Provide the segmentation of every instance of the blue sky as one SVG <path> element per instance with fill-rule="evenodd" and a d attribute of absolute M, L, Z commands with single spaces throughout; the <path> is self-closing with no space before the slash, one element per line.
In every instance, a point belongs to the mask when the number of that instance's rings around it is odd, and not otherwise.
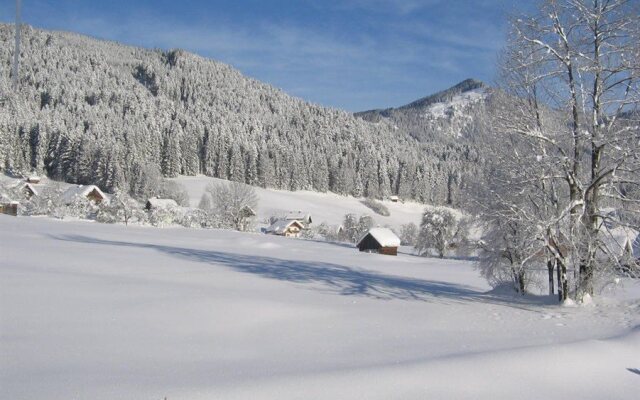
<path fill-rule="evenodd" d="M 49 1 L 23 0 L 23 22 L 42 28 L 72 31 L 143 47 L 182 48 L 232 65 L 247 75 L 281 88 L 288 93 L 312 102 L 353 111 L 402 105 L 471 77 L 491 82 L 493 78 L 495 59 L 504 40 L 506 15 L 517 11 L 518 0 L 290 0 L 239 0 L 235 1 L 159 0 L 122 1 L 64 0 Z M 14 16 L 14 0 L 0 0 L 0 21 L 11 22 Z"/>

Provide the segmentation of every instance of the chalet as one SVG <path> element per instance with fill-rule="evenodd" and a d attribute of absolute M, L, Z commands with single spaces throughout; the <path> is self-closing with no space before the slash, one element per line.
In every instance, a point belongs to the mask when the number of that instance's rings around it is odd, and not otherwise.
<path fill-rule="evenodd" d="M 298 237 L 300 232 L 304 229 L 304 225 L 296 220 L 290 220 L 282 219 L 276 221 L 265 230 L 266 234 L 271 234 L 289 237 Z"/>
<path fill-rule="evenodd" d="M 394 232 L 387 228 L 378 228 L 371 228 L 360 240 L 357 244 L 358 249 L 362 252 L 376 252 L 380 254 L 393 255 L 397 255 L 397 250 L 400 245 L 401 241 Z"/>
<path fill-rule="evenodd" d="M 172 199 L 162 199 L 153 197 L 155 198 L 151 198 L 146 202 L 145 209 L 149 211 L 156 210 L 165 210 L 179 207 L 176 201 Z"/>
<path fill-rule="evenodd" d="M 245 218 L 253 217 L 257 215 L 257 213 L 251 207 L 247 206 L 243 206 L 239 211 L 239 213 L 240 217 Z"/>
<path fill-rule="evenodd" d="M 294 220 L 299 222 L 305 226 L 305 227 L 311 224 L 312 222 L 311 214 L 300 211 L 296 211 L 298 212 L 291 212 L 286 215 L 284 219 L 289 221 Z"/>
<path fill-rule="evenodd" d="M 19 188 L 20 192 L 24 195 L 25 199 L 29 200 L 30 199 L 34 196 L 38 196 L 38 193 L 34 186 L 30 183 L 25 183 Z"/>
<path fill-rule="evenodd" d="M 30 175 L 32 176 L 29 176 L 25 179 L 27 183 L 33 184 L 37 184 L 40 183 L 41 179 L 39 176 L 35 175 Z"/>
<path fill-rule="evenodd" d="M 604 233 L 603 242 L 604 246 L 611 252 L 617 256 L 621 257 L 628 260 L 633 259 L 637 260 L 640 259 L 640 235 L 638 231 L 627 227 L 619 226 L 608 230 Z"/>
<path fill-rule="evenodd" d="M 71 204 L 75 199 L 80 198 L 85 198 L 95 203 L 95 204 L 99 204 L 107 200 L 106 196 L 97 186 L 93 185 L 79 185 L 70 187 L 67 191 L 62 194 L 62 201 L 66 204 Z"/>
<path fill-rule="evenodd" d="M 395 195 L 393 195 L 389 197 L 389 200 L 392 202 L 399 202 L 399 196 Z"/>
<path fill-rule="evenodd" d="M 19 203 L 16 201 L 12 201 L 10 202 L 6 202 L 0 203 L 0 214 L 4 214 L 13 216 L 17 216 Z"/>

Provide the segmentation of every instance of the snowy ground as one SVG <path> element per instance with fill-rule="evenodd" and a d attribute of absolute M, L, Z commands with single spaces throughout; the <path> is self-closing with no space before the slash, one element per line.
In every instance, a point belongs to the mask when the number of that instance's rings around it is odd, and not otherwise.
<path fill-rule="evenodd" d="M 544 297 L 524 301 L 486 293 L 488 287 L 469 263 L 402 255 L 395 257 L 359 253 L 350 246 L 225 231 L 130 227 L 0 215 L 0 399 L 417 399 L 436 398 L 459 399 L 567 399 L 635 399 L 640 389 L 640 282 L 626 282 L 626 289 L 597 298 L 595 306 L 570 308 L 550 305 Z"/>
<path fill-rule="evenodd" d="M 384 226 L 388 225 L 399 230 L 401 225 L 412 222 L 419 226 L 425 205 L 409 201 L 396 203 L 386 200 L 381 202 L 390 210 L 390 216 L 386 217 L 376 214 L 354 197 L 342 196 L 332 193 L 323 193 L 307 191 L 300 191 L 292 192 L 282 190 L 255 188 L 259 198 L 258 213 L 258 223 L 267 220 L 272 216 L 292 211 L 302 211 L 310 213 L 316 226 L 322 222 L 332 225 L 338 225 L 342 223 L 345 214 L 350 213 L 358 215 L 366 214 L 372 216 L 378 225 Z M 211 183 L 218 183 L 227 181 L 199 175 L 194 177 L 184 176 L 172 179 L 186 187 L 192 206 L 197 206 L 207 186 Z"/>

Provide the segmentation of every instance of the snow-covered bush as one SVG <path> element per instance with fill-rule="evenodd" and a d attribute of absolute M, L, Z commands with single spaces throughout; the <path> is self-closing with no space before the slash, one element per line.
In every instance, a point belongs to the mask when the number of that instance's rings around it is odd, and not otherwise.
<path fill-rule="evenodd" d="M 141 204 L 122 191 L 117 191 L 112 195 L 109 203 L 100 206 L 96 218 L 96 222 L 107 223 L 123 223 L 127 225 L 130 223 L 135 223 L 142 224 L 148 221 L 147 214 L 143 209 Z"/>
<path fill-rule="evenodd" d="M 229 229 L 234 229 L 240 231 L 248 231 L 252 225 L 258 203 L 258 197 L 254 188 L 248 185 L 236 182 L 226 182 L 228 183 L 211 184 L 207 187 L 205 195 L 209 196 L 210 200 L 201 199 L 200 205 L 206 206 L 208 201 L 211 204 L 212 210 L 219 220 L 220 228 Z"/>
<path fill-rule="evenodd" d="M 399 236 L 401 240 L 402 245 L 412 246 L 416 246 L 418 237 L 418 228 L 416 224 L 412 223 L 408 223 L 401 226 L 401 228 Z"/>
<path fill-rule="evenodd" d="M 61 219 L 69 218 L 88 219 L 95 219 L 99 209 L 98 205 L 84 197 L 77 196 L 70 202 L 65 204 L 63 203 L 58 203 L 54 208 L 51 214 L 53 217 Z"/>
<path fill-rule="evenodd" d="M 371 198 L 367 198 L 363 200 L 362 199 L 361 203 L 372 210 L 373 211 L 377 214 L 384 216 L 390 216 L 390 213 L 387 207 L 383 204 Z"/>

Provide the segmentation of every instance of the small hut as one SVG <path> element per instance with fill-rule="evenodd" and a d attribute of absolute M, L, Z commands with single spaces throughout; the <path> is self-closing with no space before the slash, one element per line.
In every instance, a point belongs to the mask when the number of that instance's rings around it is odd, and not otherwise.
<path fill-rule="evenodd" d="M 10 202 L 0 203 L 0 214 L 4 214 L 13 216 L 17 216 L 19 203 L 16 201 L 12 201 Z"/>
<path fill-rule="evenodd" d="M 172 199 L 162 199 L 153 197 L 155 198 L 151 198 L 146 202 L 145 209 L 149 211 L 156 210 L 165 210 L 179 207 L 176 201 Z"/>
<path fill-rule="evenodd" d="M 300 232 L 300 231 L 304 229 L 304 225 L 296 220 L 288 220 L 282 219 L 276 221 L 266 229 L 265 233 L 271 234 L 289 237 L 298 237 Z"/>
<path fill-rule="evenodd" d="M 29 200 L 30 199 L 34 196 L 38 196 L 38 193 L 34 186 L 30 183 L 24 183 L 20 188 L 20 192 L 24 195 L 25 199 Z"/>
<path fill-rule="evenodd" d="M 393 195 L 389 197 L 389 200 L 392 202 L 397 202 L 399 201 L 399 197 L 397 195 Z"/>
<path fill-rule="evenodd" d="M 40 183 L 41 179 L 39 176 L 35 175 L 31 175 L 26 178 L 26 182 L 32 184 L 36 184 Z"/>
<path fill-rule="evenodd" d="M 393 255 L 397 255 L 397 250 L 400 245 L 401 241 L 394 232 L 387 228 L 372 228 L 363 236 L 357 244 L 358 249 L 362 252 L 376 252 L 380 254 Z"/>
<path fill-rule="evenodd" d="M 78 185 L 69 188 L 62 196 L 63 202 L 66 204 L 70 204 L 77 198 L 81 198 L 83 197 L 95 203 L 95 204 L 99 204 L 107 199 L 106 195 L 95 185 Z"/>

